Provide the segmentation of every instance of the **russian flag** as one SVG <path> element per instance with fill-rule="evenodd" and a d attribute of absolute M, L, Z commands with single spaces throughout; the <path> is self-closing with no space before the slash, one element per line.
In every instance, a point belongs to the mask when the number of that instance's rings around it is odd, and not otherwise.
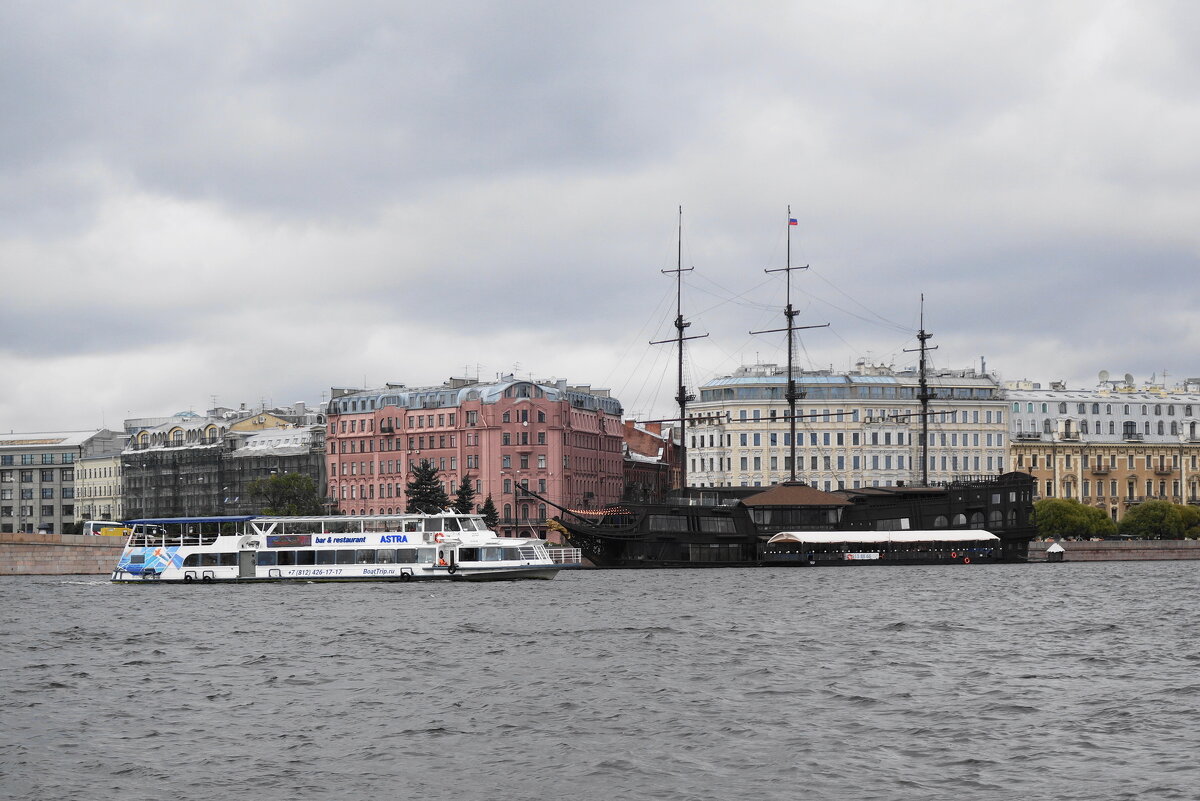
<path fill-rule="evenodd" d="M 798 222 L 796 218 L 789 218 L 789 225 L 794 226 L 798 225 Z"/>

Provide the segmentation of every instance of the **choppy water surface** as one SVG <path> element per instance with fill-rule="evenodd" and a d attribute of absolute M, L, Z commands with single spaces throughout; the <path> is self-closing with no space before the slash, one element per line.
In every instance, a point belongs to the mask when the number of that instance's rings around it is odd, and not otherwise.
<path fill-rule="evenodd" d="M 416 585 L 116 586 L 90 576 L 0 579 L 0 796 L 22 799 L 377 799 L 619 799 L 1196 798 L 1200 793 L 1200 644 L 1195 640 L 1200 562 L 887 568 L 573 572 L 550 582 Z"/>

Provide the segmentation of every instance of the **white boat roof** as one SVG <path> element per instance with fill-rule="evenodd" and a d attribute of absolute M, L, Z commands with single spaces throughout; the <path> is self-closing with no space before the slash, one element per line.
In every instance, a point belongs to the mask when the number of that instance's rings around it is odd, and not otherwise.
<path fill-rule="evenodd" d="M 999 541 L 1000 537 L 987 531 L 976 529 L 962 530 L 911 531 L 809 531 L 781 532 L 770 538 L 767 543 L 803 543 L 820 544 L 893 542 L 891 543 L 935 542 Z"/>

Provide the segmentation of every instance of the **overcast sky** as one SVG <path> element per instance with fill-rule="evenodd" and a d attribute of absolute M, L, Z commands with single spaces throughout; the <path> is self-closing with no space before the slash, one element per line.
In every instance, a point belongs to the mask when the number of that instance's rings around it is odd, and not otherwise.
<path fill-rule="evenodd" d="M 1002 377 L 1093 386 L 1099 369 L 1143 379 L 1200 375 L 1200 5 L 1181 2 L 520 3 L 207 2 L 12 2 L 0 8 L 0 429 L 21 431 L 120 426 L 122 419 L 227 405 L 324 400 L 331 386 L 434 385 L 453 375 L 517 374 L 610 388 L 632 416 L 669 415 L 676 376 L 670 347 L 647 344 L 672 335 L 677 214 L 683 206 L 684 316 L 692 322 L 687 379 L 692 388 L 748 362 L 785 362 L 784 337 L 747 333 L 783 325 L 784 278 L 762 271 L 787 263 L 787 206 L 799 222 L 792 230 L 793 298 L 803 324 L 831 323 L 802 335 L 802 366 L 845 368 L 861 357 L 902 367 L 911 364 L 922 291 L 938 367 L 985 366 Z"/>

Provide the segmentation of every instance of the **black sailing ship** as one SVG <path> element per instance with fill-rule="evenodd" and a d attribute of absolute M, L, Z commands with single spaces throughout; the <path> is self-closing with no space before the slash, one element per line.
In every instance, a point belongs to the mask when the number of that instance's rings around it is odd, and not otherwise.
<path fill-rule="evenodd" d="M 928 482 L 928 426 L 932 396 L 926 378 L 927 333 L 922 322 L 918 336 L 922 464 L 921 485 L 877 487 L 823 491 L 796 479 L 796 437 L 797 403 L 803 396 L 797 389 L 794 366 L 794 338 L 796 330 L 825 326 L 797 326 L 791 299 L 791 272 L 803 268 L 790 265 L 790 207 L 787 267 L 767 272 L 785 272 L 787 284 L 786 327 L 754 333 L 786 332 L 788 348 L 787 402 L 791 449 L 790 479 L 768 489 L 741 487 L 688 487 L 685 437 L 681 433 L 678 451 L 680 486 L 655 503 L 626 503 L 601 510 L 571 510 L 560 507 L 556 519 L 566 538 L 596 567 L 651 568 L 878 564 L 923 564 L 1025 561 L 1028 544 L 1036 533 L 1032 522 L 1034 477 L 1020 472 L 968 477 L 933 486 Z M 681 315 L 681 283 L 684 270 L 681 259 L 682 213 L 680 209 L 679 262 L 673 272 L 677 282 L 676 337 L 651 344 L 676 343 L 678 359 L 678 418 L 664 421 L 686 426 L 689 395 L 683 381 L 683 342 L 697 337 L 683 334 L 690 324 Z"/>

